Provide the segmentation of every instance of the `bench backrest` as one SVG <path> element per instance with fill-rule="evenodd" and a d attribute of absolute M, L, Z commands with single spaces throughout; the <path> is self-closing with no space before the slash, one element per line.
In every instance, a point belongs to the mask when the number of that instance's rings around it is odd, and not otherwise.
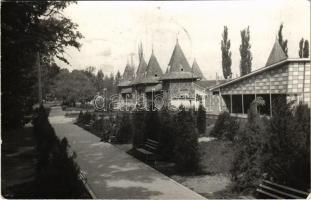
<path fill-rule="evenodd" d="M 145 148 L 150 151 L 155 153 L 157 151 L 159 144 L 160 143 L 156 141 L 151 139 L 147 139 L 145 143 Z"/>
<path fill-rule="evenodd" d="M 256 190 L 259 193 L 264 196 L 268 196 L 269 198 L 284 199 L 306 199 L 309 193 L 299 190 L 286 186 L 271 182 L 271 181 L 264 180 L 259 186 Z"/>

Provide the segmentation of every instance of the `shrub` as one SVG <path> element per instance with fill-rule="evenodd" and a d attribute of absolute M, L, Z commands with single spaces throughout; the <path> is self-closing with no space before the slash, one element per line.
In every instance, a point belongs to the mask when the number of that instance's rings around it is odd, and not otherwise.
<path fill-rule="evenodd" d="M 92 114 L 90 112 L 86 111 L 83 116 L 83 118 L 82 122 L 85 124 L 90 123 L 90 122 L 92 119 Z"/>
<path fill-rule="evenodd" d="M 75 157 L 75 154 L 71 155 L 68 154 L 68 142 L 66 138 L 65 138 L 60 141 L 55 134 L 54 130 L 50 124 L 48 120 L 48 115 L 43 106 L 40 106 L 34 119 L 34 135 L 36 140 L 37 146 L 37 166 L 35 182 L 36 194 L 37 198 L 76 198 L 81 196 L 84 191 L 83 185 L 81 183 L 78 178 L 79 168 L 74 161 Z"/>
<path fill-rule="evenodd" d="M 189 111 L 185 111 L 185 107 L 181 106 L 177 115 L 175 119 L 176 121 L 176 133 L 174 151 L 174 159 L 176 166 L 176 170 L 182 172 L 191 172 L 199 170 L 199 163 L 198 140 L 198 135 L 195 131 L 194 121 L 193 117 Z"/>
<path fill-rule="evenodd" d="M 170 114 L 167 109 L 163 109 L 160 116 L 161 116 L 161 120 L 159 136 L 159 153 L 162 159 L 167 160 L 171 160 L 174 158 L 174 154 L 173 152 L 175 144 L 175 139 L 176 133 L 175 133 L 177 125 L 175 125 L 173 120 Z"/>
<path fill-rule="evenodd" d="M 134 132 L 133 137 L 133 147 L 136 148 L 140 147 L 144 144 L 145 140 L 145 112 L 143 111 L 136 111 L 134 112 L 133 121 L 133 128 Z"/>
<path fill-rule="evenodd" d="M 147 111 L 145 115 L 145 131 L 144 129 L 146 139 L 152 139 L 158 141 L 160 128 L 160 121 L 158 111 Z M 151 108 L 150 110 L 152 110 Z"/>
<path fill-rule="evenodd" d="M 269 176 L 273 177 L 276 182 L 305 190 L 307 190 L 310 186 L 310 119 L 310 110 L 307 105 L 299 104 L 296 108 L 292 106 L 292 103 L 284 103 L 281 99 L 274 101 L 273 108 L 273 116 L 270 121 L 269 131 L 271 136 L 266 146 L 266 150 L 268 153 L 265 160 L 264 167 Z"/>
<path fill-rule="evenodd" d="M 257 111 L 257 103 L 253 101 L 248 112 L 248 120 L 244 127 L 240 129 L 235 139 L 235 158 L 232 167 L 230 171 L 232 176 L 233 181 L 235 182 L 234 187 L 237 191 L 246 190 L 252 190 L 258 186 L 261 177 L 263 172 L 262 169 L 262 162 L 263 148 L 268 138 L 266 128 L 266 120 L 260 118 L 260 116 Z"/>
<path fill-rule="evenodd" d="M 199 133 L 200 134 L 204 134 L 206 129 L 206 113 L 205 109 L 202 104 L 200 104 L 198 109 L 197 118 L 197 126 Z"/>
<path fill-rule="evenodd" d="M 77 119 L 77 122 L 80 123 L 83 121 L 83 117 L 84 115 L 82 111 L 80 111 Z"/>
<path fill-rule="evenodd" d="M 132 138 L 133 133 L 132 128 L 131 122 L 128 112 L 124 113 L 118 123 L 119 128 L 120 127 L 118 131 L 116 131 L 116 139 L 118 143 L 122 143 L 122 144 L 130 142 Z"/>
<path fill-rule="evenodd" d="M 214 126 L 209 135 L 220 139 L 228 139 L 232 141 L 237 133 L 239 126 L 238 122 L 233 118 L 232 118 L 228 112 L 222 112 L 218 117 L 217 121 L 216 121 Z"/>

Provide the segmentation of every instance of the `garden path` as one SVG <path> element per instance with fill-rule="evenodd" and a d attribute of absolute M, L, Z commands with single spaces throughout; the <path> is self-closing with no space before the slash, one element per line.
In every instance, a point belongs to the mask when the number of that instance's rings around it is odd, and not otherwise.
<path fill-rule="evenodd" d="M 67 137 L 72 150 L 77 153 L 77 158 L 76 160 L 81 169 L 86 172 L 87 180 L 89 187 L 96 197 L 96 198 L 115 199 L 203 199 L 205 198 L 189 189 L 134 158 L 111 144 L 103 142 L 96 136 L 73 124 L 75 118 L 66 118 L 60 107 L 54 107 L 51 111 L 49 119 L 59 138 Z"/>

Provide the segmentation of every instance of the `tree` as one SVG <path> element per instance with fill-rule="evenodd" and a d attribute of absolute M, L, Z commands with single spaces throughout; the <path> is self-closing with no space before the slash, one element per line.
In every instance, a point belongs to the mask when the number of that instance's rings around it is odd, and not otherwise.
<path fill-rule="evenodd" d="M 222 35 L 221 47 L 222 53 L 222 62 L 223 74 L 225 79 L 230 78 L 232 77 L 231 64 L 232 64 L 231 55 L 230 47 L 231 45 L 230 40 L 228 40 L 228 30 L 227 26 L 224 26 L 224 31 Z"/>
<path fill-rule="evenodd" d="M 306 40 L 304 41 L 303 56 L 305 58 L 309 58 L 309 44 L 308 40 Z"/>
<path fill-rule="evenodd" d="M 199 168 L 199 163 L 200 157 L 199 159 L 198 144 L 198 135 L 195 130 L 195 122 L 190 112 L 185 110 L 185 107 L 179 106 L 179 111 L 175 119 L 177 128 L 176 133 L 175 143 L 174 150 L 174 159 L 176 166 L 176 170 L 182 172 L 196 172 Z"/>
<path fill-rule="evenodd" d="M 134 148 L 138 148 L 142 146 L 144 144 L 145 140 L 145 112 L 143 111 L 135 111 L 133 117 L 133 132 L 134 130 L 133 138 L 133 146 Z"/>
<path fill-rule="evenodd" d="M 283 29 L 283 24 L 281 24 L 278 32 L 278 40 L 280 45 L 284 52 L 287 57 L 288 55 L 288 49 L 287 45 L 288 41 L 283 39 L 282 31 Z"/>
<path fill-rule="evenodd" d="M 81 45 L 78 41 L 82 36 L 77 30 L 77 25 L 60 13 L 72 2 L 64 1 L 55 2 L 53 1 L 45 1 L 43 2 L 3 2 L 1 5 L 1 20 L 2 36 L 1 43 L 2 55 L 1 59 L 2 63 L 2 110 L 3 114 L 2 120 L 2 124 L 5 129 L 12 128 L 19 128 L 22 124 L 23 116 L 31 112 L 32 106 L 37 100 L 37 88 L 34 88 L 36 80 L 36 68 L 37 52 L 40 52 L 40 60 L 42 65 L 50 62 L 56 57 L 64 62 L 69 63 L 64 56 L 65 47 L 70 46 L 79 49 Z"/>
<path fill-rule="evenodd" d="M 114 83 L 115 87 L 115 91 L 113 92 L 117 93 L 118 91 L 118 86 L 121 80 L 121 75 L 118 69 L 116 76 L 115 77 L 115 85 Z"/>
<path fill-rule="evenodd" d="M 204 134 L 206 129 L 206 113 L 205 109 L 202 104 L 200 104 L 198 109 L 197 120 L 197 126 L 199 133 L 200 134 Z"/>
<path fill-rule="evenodd" d="M 57 97 L 61 99 L 65 102 L 72 102 L 73 104 L 78 101 L 82 102 L 84 105 L 85 101 L 89 100 L 95 96 L 96 92 L 96 90 L 91 80 L 90 79 L 83 71 L 79 70 L 74 70 L 70 73 L 66 70 L 61 70 L 61 71 L 56 77 L 54 81 L 53 94 Z"/>
<path fill-rule="evenodd" d="M 304 43 L 304 39 L 302 38 L 299 43 L 299 50 L 298 54 L 299 52 L 299 57 L 302 58 L 303 58 L 303 49 Z"/>
<path fill-rule="evenodd" d="M 266 129 L 266 120 L 260 118 L 260 116 L 257 110 L 257 102 L 253 101 L 248 112 L 248 118 L 247 122 L 244 127 L 238 134 L 235 140 L 234 148 L 235 150 L 235 158 L 232 167 L 230 171 L 234 182 L 234 188 L 239 191 L 251 190 L 258 186 L 263 171 L 262 168 L 262 157 L 264 144 L 265 144 L 268 137 Z"/>
<path fill-rule="evenodd" d="M 161 119 L 159 135 L 159 155 L 160 153 L 162 159 L 170 161 L 173 160 L 174 156 L 174 152 L 173 152 L 175 144 L 176 132 L 175 130 L 177 126 L 176 125 L 174 122 L 174 121 L 167 108 L 163 108 L 163 110 L 161 112 Z"/>
<path fill-rule="evenodd" d="M 152 111 L 152 109 L 150 106 L 150 111 L 147 111 L 145 115 L 145 137 L 149 139 L 152 139 L 157 141 L 159 140 L 160 122 L 159 115 L 157 111 Z"/>
<path fill-rule="evenodd" d="M 307 190 L 310 186 L 310 136 L 310 110 L 307 105 L 301 103 L 295 107 L 293 106 L 293 102 L 287 103 L 283 99 L 278 99 L 273 102 L 273 115 L 270 121 L 269 132 L 270 136 L 268 141 L 266 143 L 266 151 L 267 153 L 265 161 L 263 165 L 265 172 L 277 182 L 286 185 L 303 190 Z"/>
<path fill-rule="evenodd" d="M 103 74 L 102 70 L 99 70 L 97 73 L 95 83 L 95 85 L 97 92 L 101 92 L 99 93 L 103 92 L 104 84 L 104 72 Z"/>
<path fill-rule="evenodd" d="M 241 33 L 241 38 L 240 53 L 241 57 L 240 66 L 240 72 L 241 76 L 245 75 L 251 72 L 252 64 L 252 55 L 250 50 L 251 46 L 249 42 L 250 40 L 250 36 L 249 27 L 247 27 L 247 29 L 242 30 Z"/>

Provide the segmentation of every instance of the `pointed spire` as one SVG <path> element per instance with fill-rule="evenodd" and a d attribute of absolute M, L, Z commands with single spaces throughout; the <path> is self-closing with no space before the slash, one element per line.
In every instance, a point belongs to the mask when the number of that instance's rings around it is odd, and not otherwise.
<path fill-rule="evenodd" d="M 175 47 L 174 48 L 169 64 L 170 68 L 169 72 L 175 72 L 186 71 L 191 72 L 191 68 L 180 46 L 178 42 L 178 38 L 177 38 Z"/>
<path fill-rule="evenodd" d="M 143 49 L 142 42 L 140 42 L 138 49 L 139 62 L 143 57 Z"/>
<path fill-rule="evenodd" d="M 204 80 L 205 80 L 205 78 L 198 64 L 197 63 L 196 59 L 194 58 L 193 64 L 192 67 L 192 71 L 194 74 L 195 75 L 200 78 Z"/>
<path fill-rule="evenodd" d="M 267 60 L 266 65 L 266 66 L 274 64 L 283 60 L 287 59 L 287 57 L 285 53 L 279 43 L 278 39 L 276 38 L 274 45 Z"/>

